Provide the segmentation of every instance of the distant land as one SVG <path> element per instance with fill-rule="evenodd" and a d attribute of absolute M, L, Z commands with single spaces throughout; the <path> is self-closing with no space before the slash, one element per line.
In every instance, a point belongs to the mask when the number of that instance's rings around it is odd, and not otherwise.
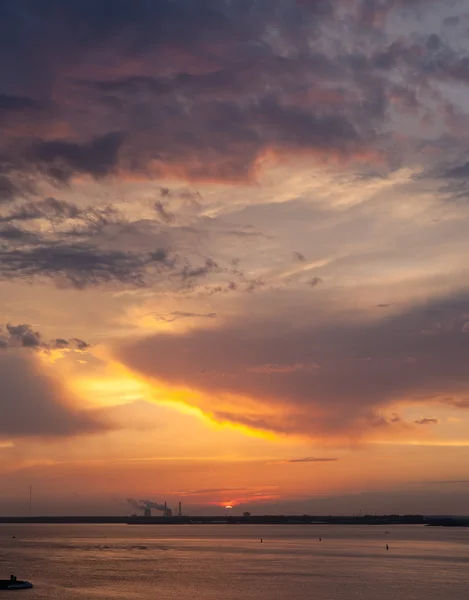
<path fill-rule="evenodd" d="M 31 524 L 43 523 L 48 524 L 114 524 L 147 525 L 167 525 L 196 524 L 200 525 L 233 524 L 257 524 L 280 525 L 290 524 L 307 525 L 318 525 L 322 524 L 335 525 L 415 525 L 457 527 L 469 527 L 469 517 L 408 515 L 362 515 L 358 516 L 268 515 L 257 515 L 245 514 L 240 516 L 231 515 L 223 516 L 154 516 L 150 517 L 130 516 L 67 516 L 45 517 L 38 516 L 28 517 L 0 517 L 0 524 L 14 524 L 18 523 Z"/>

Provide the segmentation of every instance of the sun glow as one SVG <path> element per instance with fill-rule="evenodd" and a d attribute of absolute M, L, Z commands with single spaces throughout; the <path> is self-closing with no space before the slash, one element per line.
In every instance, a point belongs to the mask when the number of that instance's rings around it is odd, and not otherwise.
<path fill-rule="evenodd" d="M 211 412 L 211 398 L 197 390 L 176 386 L 170 386 L 163 382 L 145 378 L 137 375 L 116 361 L 111 361 L 105 373 L 88 377 L 71 377 L 71 384 L 75 391 L 84 398 L 90 398 L 99 406 L 112 406 L 134 402 L 142 400 L 171 408 L 183 414 L 195 416 L 201 420 L 213 430 L 218 430 L 228 429 L 238 431 L 245 435 L 272 441 L 278 441 L 282 439 L 280 435 L 272 431 L 263 430 L 226 419 L 221 419 Z M 231 395 L 227 395 L 217 398 L 218 403 L 223 402 L 228 411 L 239 404 L 239 398 Z M 254 408 L 253 417 L 254 421 L 257 416 Z"/>

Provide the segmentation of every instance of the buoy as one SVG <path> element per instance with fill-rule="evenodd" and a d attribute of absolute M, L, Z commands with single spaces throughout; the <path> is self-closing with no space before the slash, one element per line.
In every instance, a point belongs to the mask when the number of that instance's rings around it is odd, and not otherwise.
<path fill-rule="evenodd" d="M 389 547 L 387 543 L 386 546 L 386 550 L 389 550 Z"/>
<path fill-rule="evenodd" d="M 263 543 L 263 539 L 261 537 L 260 542 Z"/>

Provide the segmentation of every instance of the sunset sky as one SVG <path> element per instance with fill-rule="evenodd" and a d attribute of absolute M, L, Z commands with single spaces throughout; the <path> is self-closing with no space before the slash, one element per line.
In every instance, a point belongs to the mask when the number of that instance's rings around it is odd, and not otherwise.
<path fill-rule="evenodd" d="M 33 514 L 128 514 L 127 498 L 148 499 L 195 513 L 234 511 L 320 513 L 380 512 L 469 513 L 469 0 L 1 0 L 0 17 L 0 514 L 27 515 L 30 484 L 33 488 Z"/>

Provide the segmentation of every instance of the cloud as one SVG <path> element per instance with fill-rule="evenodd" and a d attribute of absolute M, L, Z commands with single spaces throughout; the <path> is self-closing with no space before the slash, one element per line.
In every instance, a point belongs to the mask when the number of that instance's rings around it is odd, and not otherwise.
<path fill-rule="evenodd" d="M 305 256 L 301 253 L 296 251 L 293 253 L 294 259 L 295 259 L 300 262 L 305 262 Z"/>
<path fill-rule="evenodd" d="M 67 244 L 59 244 L 46 242 L 35 247 L 7 248 L 0 248 L 0 279 L 9 280 L 16 280 L 36 278 L 50 278 L 66 282 L 78 289 L 116 282 L 136 286 L 145 286 L 145 269 L 153 267 L 158 270 L 164 268 L 166 256 L 163 250 L 146 253 L 137 253 L 114 250 L 106 251 L 90 244 L 83 243 Z"/>
<path fill-rule="evenodd" d="M 0 355 L 0 383 L 2 391 L 0 398 L 0 405 L 2 417 L 0 424 L 0 434 L 11 438 L 35 436 L 40 437 L 60 437 L 101 432 L 107 429 L 108 425 L 90 412 L 75 407 L 70 404 L 71 399 L 63 387 L 55 380 L 42 372 L 39 363 L 31 353 L 3 352 Z"/>
<path fill-rule="evenodd" d="M 166 251 L 155 246 L 155 235 L 152 241 L 152 249 L 140 249 L 132 239 L 132 235 L 136 241 L 141 233 L 138 223 L 128 221 L 115 207 L 108 205 L 79 207 L 73 203 L 51 197 L 41 200 L 23 202 L 14 206 L 0 216 L 0 244 L 0 279 L 11 280 L 51 279 L 60 284 L 67 284 L 80 289 L 87 287 L 114 283 L 132 286 L 148 286 L 148 278 L 154 277 L 163 270 L 170 270 L 174 264 L 168 259 Z M 122 248 L 122 244 L 114 241 L 119 233 L 127 235 L 130 245 L 128 250 Z M 190 267 L 188 263 L 185 267 L 190 275 Z M 40 226 L 35 225 L 40 220 Z"/>
<path fill-rule="evenodd" d="M 311 287 L 315 287 L 324 282 L 323 281 L 320 277 L 315 276 L 310 280 L 309 285 L 310 283 Z"/>
<path fill-rule="evenodd" d="M 453 107 L 454 100 L 437 86 L 442 81 L 468 81 L 468 58 L 458 50 L 458 33 L 430 32 L 404 35 L 388 17 L 409 19 L 407 30 L 419 30 L 422 2 L 390 0 L 383 2 L 327 0 L 284 0 L 274 8 L 265 0 L 256 0 L 248 4 L 209 0 L 164 0 L 154 3 L 138 0 L 133 5 L 102 0 L 98 7 L 73 0 L 64 5 L 55 0 L 4 0 L 0 17 L 0 49 L 13 58 L 0 62 L 5 91 L 0 94 L 0 118 L 4 127 L 0 150 L 0 197 L 5 201 L 23 193 L 15 180 L 19 176 L 36 182 L 44 177 L 60 186 L 85 175 L 98 179 L 132 173 L 152 179 L 165 175 L 188 179 L 252 180 L 267 157 L 284 159 L 295 153 L 306 154 L 320 164 L 348 164 L 387 160 L 390 165 L 402 158 L 396 136 L 390 145 L 389 129 L 401 126 L 400 119 L 412 112 L 422 117 L 433 113 L 435 126 L 445 131 L 451 108 L 444 114 L 435 110 L 434 98 L 441 99 L 439 106 Z M 421 130 L 406 136 L 405 147 L 415 163 L 421 155 Z M 158 202 L 154 208 L 164 223 L 173 217 L 164 205 Z M 399 82 L 388 75 L 392 69 L 399 69 Z M 442 10 L 441 21 L 454 16 Z M 453 145 L 461 151 L 463 141 Z M 34 56 L 34 69 L 27 57 Z"/>
<path fill-rule="evenodd" d="M 85 173 L 97 178 L 107 176 L 116 168 L 119 150 L 124 142 L 124 134 L 117 132 L 112 132 L 80 144 L 75 142 L 60 140 L 55 140 L 36 142 L 30 147 L 28 159 L 49 176 L 61 182 L 67 182 L 73 175 Z"/>
<path fill-rule="evenodd" d="M 418 425 L 429 425 L 438 424 L 439 422 L 439 420 L 435 418 L 428 418 L 422 417 L 422 418 L 415 420 L 414 423 Z"/>
<path fill-rule="evenodd" d="M 453 408 L 460 409 L 465 409 L 469 408 L 469 398 L 451 397 L 444 396 L 440 399 L 442 403 Z"/>
<path fill-rule="evenodd" d="M 6 113 L 15 112 L 21 112 L 26 110 L 35 109 L 39 107 L 39 103 L 35 100 L 31 98 L 7 95 L 5 94 L 0 94 L 0 117 Z"/>
<path fill-rule="evenodd" d="M 457 179 L 469 177 L 469 162 L 458 166 L 456 166 L 446 171 L 445 176 L 449 178 L 457 178 Z"/>
<path fill-rule="evenodd" d="M 131 218 L 111 204 L 81 205 L 52 197 L 36 200 L 17 202 L 0 212 L 0 280 L 52 280 L 60 286 L 68 285 L 80 289 L 93 286 L 118 285 L 125 287 L 151 287 L 155 285 L 165 286 L 172 291 L 196 289 L 201 280 L 209 281 L 218 277 L 218 285 L 223 284 L 228 292 L 235 288 L 227 278 L 240 280 L 250 292 L 262 283 L 248 279 L 227 257 L 222 267 L 211 257 L 204 258 L 194 245 L 200 237 L 222 238 L 257 234 L 239 227 L 228 226 L 191 212 L 196 203 L 192 194 L 186 191 L 175 191 L 171 196 L 181 203 L 180 225 L 164 222 L 157 218 Z M 184 224 L 184 210 L 190 211 L 190 225 Z M 177 252 L 178 247 L 183 249 L 183 253 Z M 172 244 L 177 248 L 170 252 Z M 206 249 L 199 244 L 202 252 Z"/>
<path fill-rule="evenodd" d="M 204 319 L 215 319 L 218 315 L 215 313 L 196 313 L 180 311 L 174 311 L 169 314 L 169 316 L 155 316 L 155 320 L 159 322 L 164 322 L 168 323 L 183 319 L 201 318 Z"/>
<path fill-rule="evenodd" d="M 211 494 L 218 494 L 238 492 L 255 491 L 259 488 L 235 487 L 225 487 L 223 488 L 215 488 L 199 489 L 183 491 L 178 491 L 176 495 L 187 496 L 200 496 Z"/>
<path fill-rule="evenodd" d="M 81 339 L 77 338 L 73 338 L 68 342 L 70 346 L 74 347 L 80 351 L 84 351 L 88 349 L 90 346 L 87 342 Z M 65 340 L 61 340 L 62 342 Z"/>
<path fill-rule="evenodd" d="M 175 218 L 174 214 L 168 212 L 161 201 L 155 201 L 154 206 L 156 212 L 160 220 L 164 223 L 169 224 L 173 222 L 174 222 Z"/>
<path fill-rule="evenodd" d="M 207 258 L 204 265 L 199 267 L 193 267 L 188 265 L 184 266 L 180 274 L 183 280 L 186 280 L 194 278 L 204 277 L 219 268 L 217 263 L 211 258 Z"/>
<path fill-rule="evenodd" d="M 21 242 L 26 243 L 35 241 L 35 235 L 16 226 L 10 224 L 6 226 L 0 226 L 0 240 L 8 241 Z"/>
<path fill-rule="evenodd" d="M 20 191 L 9 176 L 0 173 L 0 203 L 7 202 L 11 201 L 20 194 Z"/>
<path fill-rule="evenodd" d="M 463 296 L 458 302 L 454 299 L 437 303 L 443 313 L 440 328 L 430 337 L 424 332 L 433 318 L 421 307 L 369 321 L 335 322 L 324 316 L 315 324 L 303 323 L 300 329 L 279 318 L 274 322 L 244 319 L 224 323 L 217 329 L 199 329 L 177 334 L 158 334 L 116 348 L 116 356 L 129 368 L 140 374 L 179 388 L 183 387 L 195 391 L 186 399 L 217 421 L 282 434 L 298 434 L 316 437 L 379 436 L 412 434 L 413 425 L 396 416 L 393 406 L 401 402 L 417 405 L 440 404 L 462 408 L 466 406 L 469 383 L 465 361 L 466 334 L 462 330 L 468 300 Z M 433 421 L 426 419 L 418 425 L 429 424 Z"/>
<path fill-rule="evenodd" d="M 283 373 L 287 374 L 300 371 L 307 372 L 315 371 L 316 369 L 320 369 L 320 366 L 316 363 L 304 364 L 306 363 L 297 363 L 293 364 L 266 364 L 257 366 L 249 367 L 246 371 L 250 373 L 277 374 Z"/>
<path fill-rule="evenodd" d="M 306 457 L 304 458 L 300 458 L 287 460 L 282 462 L 291 463 L 301 463 L 322 462 L 334 462 L 338 460 L 338 458 L 320 457 Z"/>
<path fill-rule="evenodd" d="M 75 205 L 71 203 L 51 197 L 41 200 L 25 202 L 14 208 L 7 214 L 0 216 L 0 222 L 23 221 L 30 221 L 40 219 L 46 219 L 54 222 L 69 219 L 76 219 L 87 214 L 92 213 L 92 209 L 82 211 Z"/>
<path fill-rule="evenodd" d="M 469 484 L 469 480 L 432 480 L 434 481 L 430 481 L 422 482 L 422 483 L 430 485 L 436 484 L 441 485 L 441 484 L 446 485 L 452 485 Z"/>
<path fill-rule="evenodd" d="M 264 417 L 261 415 L 252 416 L 240 414 L 238 411 L 216 410 L 210 409 L 209 413 L 215 421 L 224 424 L 226 423 L 238 425 L 249 429 L 262 431 L 268 433 L 283 434 L 288 433 L 287 429 L 280 423 L 275 423 L 266 416 Z M 200 373 L 206 373 L 203 369 Z"/>
<path fill-rule="evenodd" d="M 35 348 L 41 346 L 41 337 L 39 333 L 32 330 L 31 326 L 26 324 L 18 325 L 14 325 L 8 324 L 6 327 L 8 333 L 10 337 L 10 342 L 12 341 L 18 343 L 20 346 L 25 347 Z"/>
<path fill-rule="evenodd" d="M 4 329 L 0 324 L 0 347 L 4 349 L 9 348 L 27 348 L 35 350 L 42 350 L 49 351 L 55 349 L 68 349 L 83 352 L 87 351 L 91 347 L 88 343 L 78 338 L 73 338 L 69 339 L 59 338 L 50 341 L 44 340 L 42 335 L 38 331 L 34 331 L 30 324 L 22 324 L 14 325 L 7 323 Z"/>

